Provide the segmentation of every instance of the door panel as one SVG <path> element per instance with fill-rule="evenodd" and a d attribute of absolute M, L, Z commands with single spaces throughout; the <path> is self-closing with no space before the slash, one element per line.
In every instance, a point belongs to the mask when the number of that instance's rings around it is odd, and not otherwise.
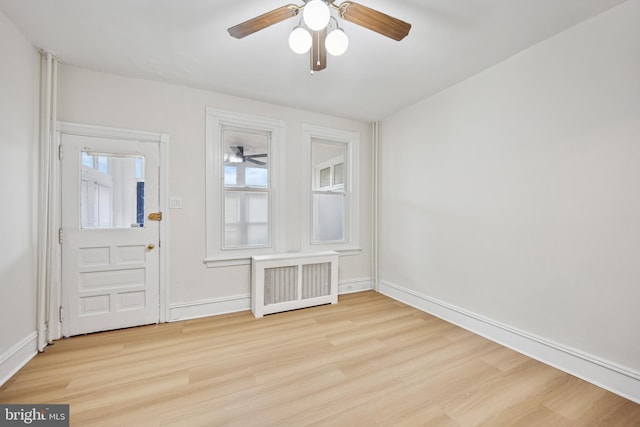
<path fill-rule="evenodd" d="M 159 223 L 148 219 L 149 214 L 158 210 L 159 144 L 150 142 L 136 142 L 97 137 L 61 134 L 61 142 L 64 155 L 61 166 L 62 198 L 62 260 L 63 334 L 67 336 L 159 322 Z"/>

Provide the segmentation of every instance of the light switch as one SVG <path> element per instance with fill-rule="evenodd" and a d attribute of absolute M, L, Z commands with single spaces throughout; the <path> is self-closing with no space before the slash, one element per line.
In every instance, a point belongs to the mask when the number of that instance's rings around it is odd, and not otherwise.
<path fill-rule="evenodd" d="M 170 197 L 169 204 L 169 208 L 172 209 L 182 209 L 182 198 L 180 197 Z"/>

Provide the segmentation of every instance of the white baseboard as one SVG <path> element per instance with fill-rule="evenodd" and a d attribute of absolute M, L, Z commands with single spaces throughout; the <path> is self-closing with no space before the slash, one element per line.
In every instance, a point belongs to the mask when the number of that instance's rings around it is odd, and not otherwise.
<path fill-rule="evenodd" d="M 497 322 L 474 313 L 386 281 L 379 281 L 379 292 L 392 298 L 438 317 L 537 360 L 561 370 L 640 404 L 640 373 L 631 370 L 600 359 L 596 357 Z"/>
<path fill-rule="evenodd" d="M 373 283 L 371 278 L 362 278 L 358 279 L 350 279 L 339 282 L 338 287 L 338 293 L 339 295 L 371 290 L 373 289 Z"/>
<path fill-rule="evenodd" d="M 205 317 L 235 312 L 250 310 L 251 295 L 237 295 L 233 296 L 201 300 L 185 303 L 169 304 L 169 322 Z M 344 294 L 369 290 L 373 289 L 371 278 L 361 278 L 359 279 L 352 279 L 339 282 L 338 289 L 338 294 Z"/>
<path fill-rule="evenodd" d="M 37 332 L 34 331 L 0 355 L 0 386 L 8 380 L 38 353 Z"/>
<path fill-rule="evenodd" d="M 236 295 L 226 297 L 216 298 L 185 303 L 170 304 L 169 309 L 169 321 L 174 321 L 192 319 L 241 311 L 250 310 L 250 295 Z"/>

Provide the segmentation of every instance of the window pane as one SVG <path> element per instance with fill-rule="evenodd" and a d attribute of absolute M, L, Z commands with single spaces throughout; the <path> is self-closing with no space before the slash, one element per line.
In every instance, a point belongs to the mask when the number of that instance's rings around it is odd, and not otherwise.
<path fill-rule="evenodd" d="M 228 249 L 255 246 L 268 246 L 270 241 L 269 230 L 269 192 L 254 192 L 252 189 L 269 189 L 269 147 L 270 133 L 238 128 L 223 127 L 223 145 L 224 187 L 237 190 L 225 191 L 224 226 L 223 247 Z"/>
<path fill-rule="evenodd" d="M 135 161 L 136 172 L 135 173 L 136 179 L 140 180 L 138 181 L 143 181 L 144 179 L 144 163 L 142 158 L 136 158 Z"/>
<path fill-rule="evenodd" d="M 317 190 L 321 189 L 323 190 L 342 191 L 344 182 L 344 169 L 346 144 L 328 141 L 318 140 L 313 140 L 311 145 L 312 167 L 313 172 L 312 189 Z"/>
<path fill-rule="evenodd" d="M 344 167 L 344 163 L 339 163 L 334 166 L 334 174 L 333 185 L 337 185 L 344 184 L 344 171 L 343 173 Z"/>
<path fill-rule="evenodd" d="M 98 156 L 97 161 L 98 159 L 98 163 L 97 167 L 98 171 L 104 174 L 108 174 L 109 172 L 109 157 L 107 156 Z"/>
<path fill-rule="evenodd" d="M 347 144 L 344 143 L 314 139 L 311 143 L 312 169 L 313 173 L 312 182 L 313 197 L 312 216 L 312 239 L 313 243 L 336 242 L 344 242 L 346 238 L 346 209 L 344 192 L 345 192 L 345 166 Z"/>
<path fill-rule="evenodd" d="M 225 163 L 224 170 L 224 185 L 227 186 L 233 186 L 237 184 L 237 168 L 236 166 L 226 165 Z"/>
<path fill-rule="evenodd" d="M 82 165 L 93 169 L 94 167 L 94 157 L 86 152 L 82 152 Z"/>
<path fill-rule="evenodd" d="M 225 226 L 224 233 L 224 248 L 234 248 L 246 246 L 267 246 L 269 243 L 269 201 L 267 192 L 227 191 L 225 193 L 224 222 Z"/>
<path fill-rule="evenodd" d="M 81 198 L 80 202 L 81 218 L 81 225 L 82 229 L 97 228 L 121 228 L 140 227 L 144 226 L 144 178 L 137 178 L 139 169 L 144 167 L 144 157 L 126 157 L 106 154 L 94 155 L 83 151 L 81 161 Z M 88 158 L 98 158 L 97 166 L 98 170 L 94 169 L 94 164 L 88 165 Z"/>
<path fill-rule="evenodd" d="M 329 188 L 331 185 L 331 167 L 327 167 L 320 170 L 319 184 L 320 188 Z"/>
<path fill-rule="evenodd" d="M 261 168 L 249 167 L 245 167 L 245 183 L 247 186 L 259 188 L 264 188 L 268 187 L 268 173 L 267 169 Z"/>
<path fill-rule="evenodd" d="M 225 186 L 268 188 L 269 154 L 269 134 L 255 131 L 226 128 L 223 131 L 223 139 L 224 151 L 223 155 L 225 171 Z M 235 179 L 231 178 L 227 181 L 227 167 L 233 167 L 235 170 Z"/>
<path fill-rule="evenodd" d="M 313 194 L 313 242 L 345 241 L 345 196 L 341 194 Z"/>

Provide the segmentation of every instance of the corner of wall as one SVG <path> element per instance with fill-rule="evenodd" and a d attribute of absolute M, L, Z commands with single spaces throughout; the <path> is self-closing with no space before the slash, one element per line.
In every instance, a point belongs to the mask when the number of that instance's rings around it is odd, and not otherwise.
<path fill-rule="evenodd" d="M 37 354 L 37 332 L 34 331 L 23 339 L 15 344 L 10 348 L 0 355 L 0 385 L 4 384 L 8 380 Z"/>
<path fill-rule="evenodd" d="M 449 322 L 511 349 L 605 389 L 640 404 L 640 373 L 610 363 L 593 356 L 497 322 L 477 314 L 403 287 L 396 284 L 380 280 L 380 293 Z"/>

